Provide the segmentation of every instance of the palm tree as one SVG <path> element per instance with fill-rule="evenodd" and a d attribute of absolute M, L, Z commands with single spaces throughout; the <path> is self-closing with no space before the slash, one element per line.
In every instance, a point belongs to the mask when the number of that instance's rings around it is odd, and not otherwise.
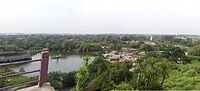
<path fill-rule="evenodd" d="M 83 58 L 84 62 L 83 61 L 84 65 L 81 67 L 80 68 L 75 75 L 76 87 L 76 89 L 80 89 L 80 86 L 83 86 L 86 82 L 89 74 L 88 73 L 88 68 L 90 57 L 88 56 L 86 56 Z"/>
<path fill-rule="evenodd" d="M 76 83 L 76 88 L 79 89 L 80 89 L 80 86 L 84 85 L 88 77 L 88 68 L 85 66 L 84 66 L 80 67 L 80 68 L 76 74 L 75 75 L 75 80 L 77 84 Z"/>
<path fill-rule="evenodd" d="M 168 75 L 169 65 L 170 67 L 169 61 L 165 59 L 162 59 L 158 61 L 157 62 L 155 58 L 148 58 L 146 59 L 141 59 L 137 61 L 137 65 L 136 66 L 138 70 L 137 75 L 138 73 L 137 82 L 137 86 L 136 88 L 145 90 L 149 89 L 151 90 L 158 89 L 162 89 L 162 87 L 167 75 Z M 163 80 L 160 80 L 161 79 Z"/>

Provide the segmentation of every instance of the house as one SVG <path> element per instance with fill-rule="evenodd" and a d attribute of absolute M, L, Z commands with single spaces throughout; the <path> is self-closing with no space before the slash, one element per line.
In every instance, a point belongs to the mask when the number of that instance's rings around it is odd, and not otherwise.
<path fill-rule="evenodd" d="M 150 41 L 146 41 L 143 43 L 150 45 L 155 45 L 156 43 Z"/>
<path fill-rule="evenodd" d="M 134 61 L 134 58 L 131 56 L 132 55 L 124 52 L 122 53 L 118 53 L 115 51 L 113 51 L 107 54 L 104 54 L 104 58 L 105 57 L 108 59 L 106 60 L 112 63 L 115 62 L 123 62 Z"/>

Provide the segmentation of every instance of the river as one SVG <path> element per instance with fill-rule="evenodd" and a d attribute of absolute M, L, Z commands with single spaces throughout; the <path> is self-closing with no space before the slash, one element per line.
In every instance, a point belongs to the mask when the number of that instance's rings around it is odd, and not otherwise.
<path fill-rule="evenodd" d="M 63 58 L 57 59 L 51 59 L 51 55 L 50 57 L 49 64 L 48 72 L 59 71 L 64 72 L 68 72 L 76 70 L 80 69 L 78 68 L 83 65 L 83 57 L 85 56 L 74 54 L 72 55 L 67 55 Z M 31 71 L 35 70 L 40 69 L 40 62 L 33 62 L 31 63 L 21 64 L 11 67 L 11 69 L 15 70 L 17 73 L 22 67 L 27 73 L 27 71 Z M 32 58 L 32 60 L 39 59 L 41 58 L 41 54 L 36 54 L 38 55 L 33 55 Z M 35 76 L 39 74 L 40 73 L 32 73 L 30 74 L 25 75 L 27 76 Z"/>

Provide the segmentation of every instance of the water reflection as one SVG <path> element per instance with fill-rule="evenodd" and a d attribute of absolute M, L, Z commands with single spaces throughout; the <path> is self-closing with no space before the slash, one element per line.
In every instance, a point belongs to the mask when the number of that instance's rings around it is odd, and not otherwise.
<path fill-rule="evenodd" d="M 65 55 L 65 57 L 57 59 L 51 59 L 51 55 L 50 58 L 49 63 L 49 67 L 48 71 L 50 72 L 55 71 L 68 72 L 76 70 L 78 70 L 81 65 L 82 67 L 83 62 L 83 58 L 84 56 L 79 55 L 75 54 L 73 55 Z M 40 62 L 31 62 L 33 63 L 22 64 L 11 67 L 11 69 L 15 70 L 17 72 L 22 68 L 24 68 L 25 71 L 30 71 L 40 69 Z M 32 58 L 33 60 L 38 59 L 39 59 L 41 58 L 41 54 L 36 54 L 38 55 L 34 55 Z M 27 76 L 35 76 L 40 73 L 34 73 L 26 75 Z"/>

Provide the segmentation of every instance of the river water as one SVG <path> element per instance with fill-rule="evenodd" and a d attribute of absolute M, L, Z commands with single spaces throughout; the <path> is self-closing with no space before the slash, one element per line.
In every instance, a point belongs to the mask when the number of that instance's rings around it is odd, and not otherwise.
<path fill-rule="evenodd" d="M 49 64 L 48 72 L 59 71 L 64 72 L 68 72 L 76 70 L 80 69 L 78 68 L 83 65 L 83 57 L 85 56 L 79 55 L 67 55 L 63 58 L 57 59 L 51 59 L 51 55 L 50 57 Z M 22 67 L 27 73 L 27 71 L 31 71 L 35 70 L 40 69 L 40 62 L 34 62 L 30 63 L 22 64 L 11 67 L 11 69 L 15 70 L 17 73 Z M 32 60 L 39 59 L 41 59 L 41 54 L 37 54 L 37 55 L 32 56 Z M 35 76 L 39 74 L 40 73 L 34 73 L 30 74 L 25 75 L 27 76 Z"/>

